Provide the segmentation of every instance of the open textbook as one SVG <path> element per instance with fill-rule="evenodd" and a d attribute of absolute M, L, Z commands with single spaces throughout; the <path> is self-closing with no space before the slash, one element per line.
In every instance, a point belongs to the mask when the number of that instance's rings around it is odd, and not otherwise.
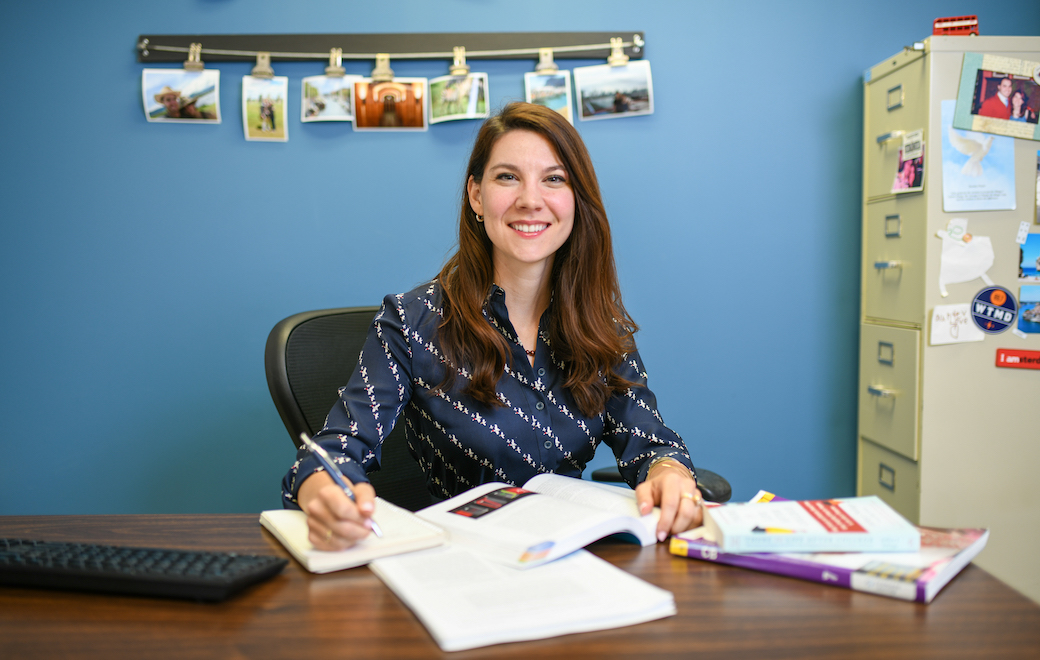
<path fill-rule="evenodd" d="M 638 578 L 584 550 L 580 550 L 558 560 L 531 570 L 520 570 L 492 560 L 463 546 L 450 544 L 423 551 L 379 559 L 369 566 L 422 622 L 443 651 L 457 651 L 501 643 L 547 638 L 567 634 L 615 628 L 673 616 L 676 612 L 673 594 Z"/>
<path fill-rule="evenodd" d="M 527 568 L 549 562 L 611 534 L 621 534 L 646 546 L 656 543 L 655 531 L 660 512 L 656 508 L 644 517 L 639 514 L 634 492 L 626 489 L 553 474 L 543 474 L 530 479 L 522 488 L 500 483 L 484 484 L 414 514 L 378 498 L 374 517 L 383 529 L 384 537 L 380 539 L 371 535 L 352 548 L 336 552 L 316 551 L 307 539 L 306 515 L 301 511 L 285 510 L 263 511 L 260 521 L 310 572 L 321 573 L 364 565 L 376 558 L 408 552 L 441 544 L 448 538 L 495 561 L 520 568 Z"/>
<path fill-rule="evenodd" d="M 655 529 L 661 513 L 656 508 L 644 517 L 639 514 L 634 492 L 630 490 L 553 474 L 543 474 L 530 479 L 522 488 L 500 483 L 484 484 L 443 502 L 421 510 L 415 515 L 447 531 L 452 541 L 464 545 L 495 561 L 520 568 L 537 566 L 568 554 L 606 536 L 621 534 L 646 546 L 656 543 Z"/>

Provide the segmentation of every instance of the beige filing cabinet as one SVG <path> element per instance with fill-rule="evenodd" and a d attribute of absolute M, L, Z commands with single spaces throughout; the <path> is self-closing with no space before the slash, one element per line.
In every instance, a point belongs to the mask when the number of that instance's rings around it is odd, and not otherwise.
<path fill-rule="evenodd" d="M 943 212 L 941 100 L 956 100 L 964 52 L 986 53 L 1040 62 L 1040 37 L 933 37 L 925 41 L 923 50 L 906 50 L 871 68 L 865 76 L 862 267 L 857 487 L 859 495 L 877 494 L 914 522 L 937 527 L 990 527 L 991 539 L 976 563 L 1039 603 L 1040 599 L 1040 370 L 996 368 L 996 348 L 1040 350 L 1040 335 L 1015 336 L 1010 330 L 979 342 L 929 346 L 929 320 L 935 305 L 967 303 L 986 285 L 983 280 L 947 285 L 948 297 L 941 296 L 939 274 L 942 240 L 935 235 L 953 218 L 967 218 L 970 234 L 990 237 L 996 258 L 988 274 L 992 281 L 1019 295 L 1017 233 L 1021 222 L 1034 219 L 1038 141 L 1015 139 L 1016 210 L 948 213 Z M 891 193 L 904 133 L 924 129 L 924 183 L 922 192 Z M 1040 225 L 1031 224 L 1031 232 L 1040 232 Z"/>

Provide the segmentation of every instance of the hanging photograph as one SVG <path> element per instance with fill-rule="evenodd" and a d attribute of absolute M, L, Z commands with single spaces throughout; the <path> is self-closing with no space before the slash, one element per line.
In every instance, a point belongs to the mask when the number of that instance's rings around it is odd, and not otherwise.
<path fill-rule="evenodd" d="M 220 124 L 219 100 L 219 70 L 188 71 L 181 69 L 144 69 L 142 76 L 143 101 L 147 122 L 172 122 Z"/>
<path fill-rule="evenodd" d="M 354 112 L 353 93 L 354 83 L 361 80 L 361 76 L 330 76 L 320 75 L 303 78 L 301 88 L 301 122 L 334 121 L 354 121 Z"/>
<path fill-rule="evenodd" d="M 554 110 L 565 117 L 569 122 L 573 123 L 571 87 L 569 72 L 560 72 L 552 74 L 541 74 L 528 71 L 525 75 L 525 100 Z"/>
<path fill-rule="evenodd" d="M 1019 316 L 1018 328 L 1021 332 L 1026 333 L 1036 334 L 1040 333 L 1040 285 L 1028 285 L 1020 287 L 1019 292 L 1020 313 Z"/>
<path fill-rule="evenodd" d="M 904 159 L 904 151 L 900 149 L 897 169 L 891 190 L 894 193 L 902 193 L 919 191 L 923 189 L 924 173 L 924 165 L 923 142 L 922 148 L 918 157 Z"/>
<path fill-rule="evenodd" d="M 1014 210 L 1016 205 L 1014 166 L 1015 140 L 1009 137 L 956 129 L 951 126 L 956 104 L 956 100 L 943 100 L 941 104 L 942 138 L 942 176 L 943 210 L 948 213 L 968 211 L 997 210 Z"/>
<path fill-rule="evenodd" d="M 245 137 L 247 141 L 287 141 L 287 105 L 288 77 L 263 78 L 250 76 L 243 76 L 242 106 Z"/>
<path fill-rule="evenodd" d="M 644 60 L 634 60 L 622 66 L 601 65 L 586 67 L 578 67 L 573 70 L 578 101 L 579 117 L 582 120 L 608 119 L 653 114 L 653 95 L 651 71 L 649 62 Z"/>
<path fill-rule="evenodd" d="M 1040 234 L 1034 233 L 1027 234 L 1026 242 L 1020 246 L 1019 269 L 1019 281 L 1030 282 L 1040 282 Z"/>
<path fill-rule="evenodd" d="M 488 90 L 488 77 L 486 73 L 472 73 L 462 76 L 444 76 L 429 80 L 430 92 L 430 124 L 444 121 L 470 119 L 481 119 L 489 117 Z"/>
<path fill-rule="evenodd" d="M 374 82 L 369 78 L 360 78 L 354 84 L 355 130 L 410 131 L 427 131 L 426 90 L 427 78 L 406 78 L 400 77 L 388 82 Z"/>
<path fill-rule="evenodd" d="M 975 53 L 964 53 L 961 76 L 953 125 L 957 129 L 977 131 L 1027 139 L 1040 140 L 1040 85 L 1033 77 L 1040 63 L 995 55 Z"/>

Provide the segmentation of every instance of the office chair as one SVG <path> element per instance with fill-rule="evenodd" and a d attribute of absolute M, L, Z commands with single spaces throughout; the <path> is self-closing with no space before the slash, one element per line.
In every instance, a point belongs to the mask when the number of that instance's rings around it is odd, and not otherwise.
<path fill-rule="evenodd" d="M 323 427 L 327 414 L 338 399 L 338 388 L 346 383 L 352 374 L 378 307 L 356 307 L 311 311 L 293 315 L 279 322 L 271 331 L 265 349 L 265 369 L 271 395 L 280 416 L 295 446 L 300 447 L 299 433 L 315 434 Z M 429 505 L 435 501 L 429 493 L 424 475 L 408 449 L 402 425 L 398 424 L 384 440 L 379 470 L 368 475 L 379 496 L 412 512 Z M 699 486 L 706 501 L 727 502 L 731 494 L 730 484 L 718 474 L 698 468 Z M 623 482 L 617 466 L 595 470 L 591 475 L 594 480 L 606 482 Z"/>
<path fill-rule="evenodd" d="M 356 307 L 321 310 L 299 313 L 282 320 L 270 331 L 265 350 L 265 370 L 272 398 L 291 439 L 298 448 L 301 444 L 299 436 L 303 431 L 312 436 L 323 428 L 326 417 L 339 397 L 338 389 L 348 381 L 354 370 L 378 307 Z M 413 512 L 434 502 L 427 488 L 425 476 L 408 449 L 402 424 L 397 424 L 383 443 L 379 470 L 369 473 L 368 477 L 381 498 Z"/>

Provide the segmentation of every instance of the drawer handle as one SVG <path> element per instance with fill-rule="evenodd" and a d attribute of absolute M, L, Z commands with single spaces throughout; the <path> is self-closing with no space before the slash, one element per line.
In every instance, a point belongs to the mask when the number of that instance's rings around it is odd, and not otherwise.
<path fill-rule="evenodd" d="M 904 95 L 902 85 L 900 84 L 888 90 L 887 94 L 886 105 L 889 112 L 895 109 L 903 107 Z"/>
<path fill-rule="evenodd" d="M 901 237 L 901 218 L 899 214 L 894 214 L 892 215 L 886 215 L 885 218 L 884 237 L 888 238 Z"/>
<path fill-rule="evenodd" d="M 878 144 L 882 144 L 891 140 L 901 138 L 905 135 L 905 131 L 901 130 L 895 130 L 877 137 L 876 140 Z"/>
<path fill-rule="evenodd" d="M 904 266 L 904 262 L 899 260 L 890 260 L 888 261 L 876 261 L 874 264 L 875 269 L 881 270 L 890 269 L 900 268 L 900 269 Z"/>
<path fill-rule="evenodd" d="M 888 466 L 882 463 L 879 463 L 878 481 L 880 486 L 894 492 L 895 488 L 895 470 Z"/>
<path fill-rule="evenodd" d="M 899 395 L 899 391 L 894 389 L 887 388 L 879 386 L 868 385 L 868 393 L 881 398 L 894 398 Z"/>

